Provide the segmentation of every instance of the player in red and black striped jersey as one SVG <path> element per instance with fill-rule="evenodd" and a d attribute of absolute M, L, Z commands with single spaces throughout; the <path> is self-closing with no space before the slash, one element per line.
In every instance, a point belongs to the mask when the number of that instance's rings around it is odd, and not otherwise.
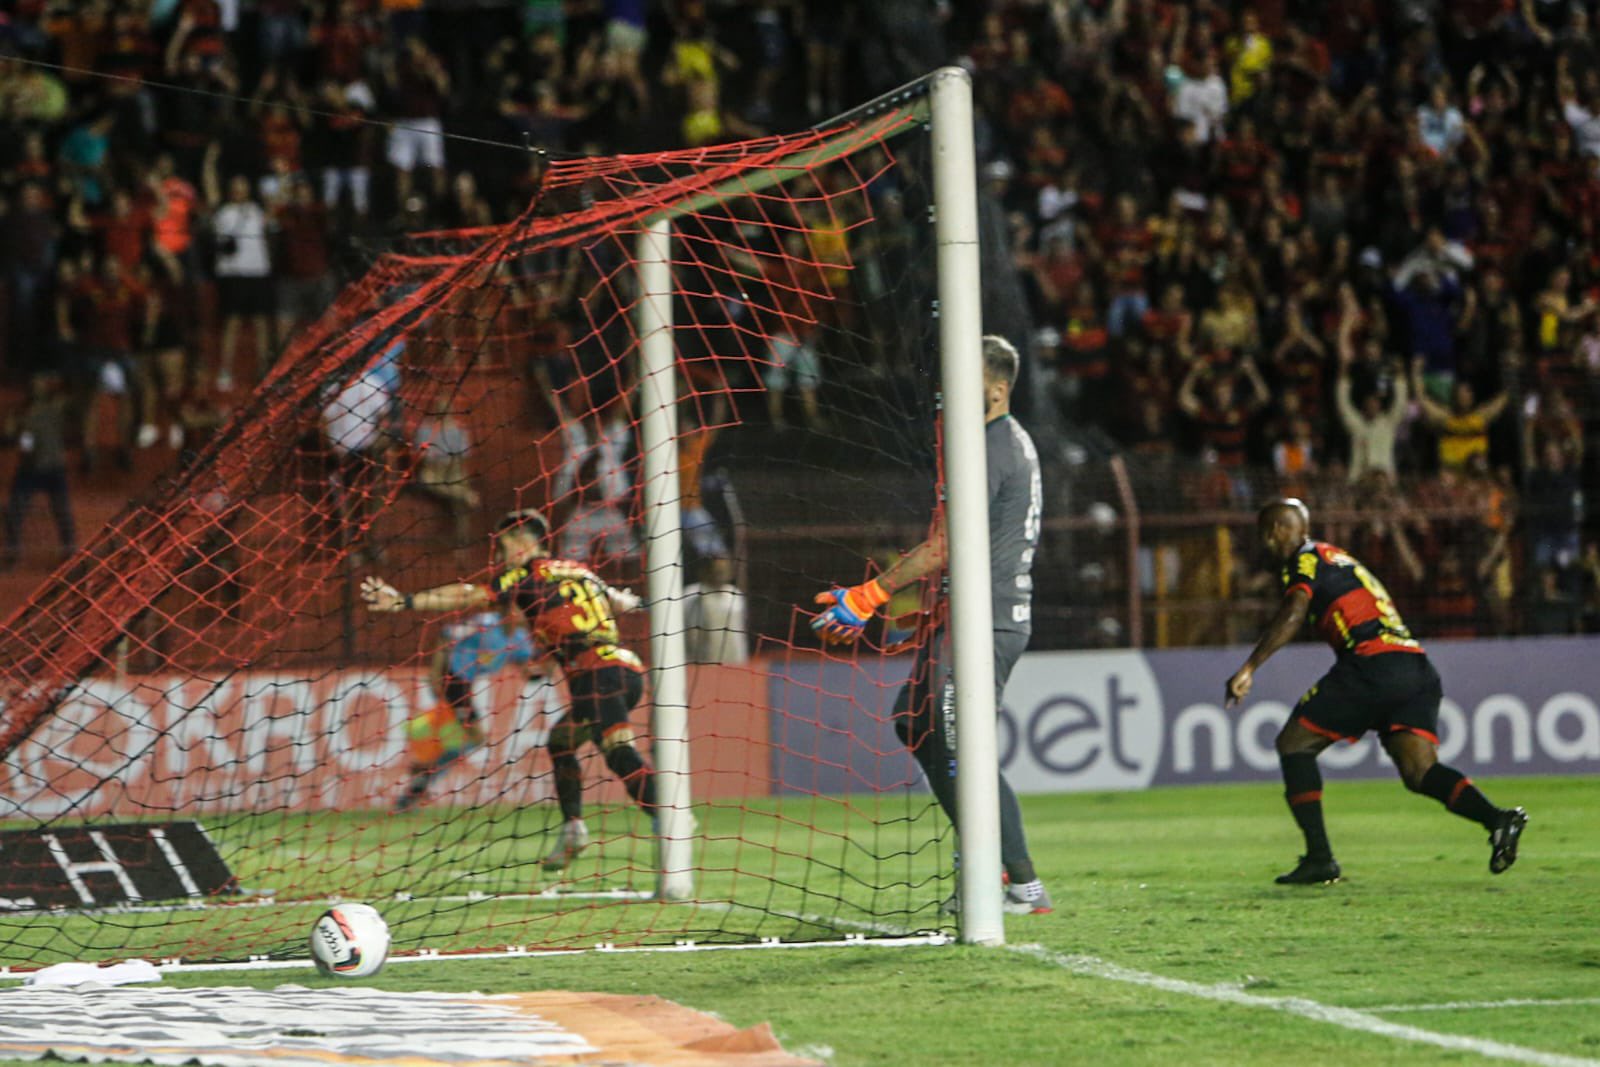
<path fill-rule="evenodd" d="M 1321 809 L 1322 781 L 1316 761 L 1319 752 L 1337 740 L 1357 741 L 1367 730 L 1376 730 L 1408 789 L 1437 799 L 1452 812 L 1483 825 L 1489 832 L 1491 873 L 1500 873 L 1513 864 L 1527 815 L 1521 808 L 1499 809 L 1462 773 L 1437 761 L 1437 721 L 1442 692 L 1440 680 L 1419 642 L 1411 635 L 1383 584 L 1347 551 L 1309 538 L 1309 512 L 1299 500 L 1288 499 L 1263 507 L 1257 523 L 1262 543 L 1273 559 L 1283 561 L 1284 600 L 1247 662 L 1227 681 L 1225 701 L 1231 707 L 1251 691 L 1254 672 L 1295 637 L 1308 617 L 1336 654 L 1335 666 L 1305 694 L 1276 738 L 1289 807 L 1305 838 L 1307 851 L 1295 869 L 1275 879 L 1279 884 L 1316 884 L 1337 880 L 1341 873 L 1329 846 Z"/>
<path fill-rule="evenodd" d="M 405 595 L 375 576 L 363 580 L 362 593 L 371 610 L 385 612 L 408 610 L 451 612 L 498 604 L 517 608 L 525 615 L 537 647 L 563 667 L 572 704 L 567 718 L 552 728 L 547 746 L 555 771 L 555 787 L 564 822 L 557 844 L 542 862 L 546 870 L 563 870 L 588 843 L 589 835 L 582 818 L 582 771 L 576 753 L 585 741 L 594 742 L 633 800 L 647 813 L 655 815 L 656 795 L 653 773 L 636 749 L 629 715 L 643 695 L 643 667 L 636 654 L 621 646 L 615 614 L 636 609 L 641 601 L 629 591 L 613 589 L 580 563 L 549 558 L 548 523 L 539 511 L 527 509 L 507 514 L 495 529 L 496 553 L 502 568 L 489 586 L 461 582 Z"/>

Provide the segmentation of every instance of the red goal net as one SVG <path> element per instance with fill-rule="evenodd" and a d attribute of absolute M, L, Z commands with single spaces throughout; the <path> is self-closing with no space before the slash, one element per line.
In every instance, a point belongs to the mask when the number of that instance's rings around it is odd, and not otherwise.
<path fill-rule="evenodd" d="M 932 205 L 925 116 L 914 98 L 815 131 L 693 151 L 531 164 L 539 191 L 522 217 L 502 227 L 411 235 L 380 255 L 319 322 L 296 338 L 235 416 L 159 488 L 112 521 L 0 626 L 0 964 L 145 955 L 206 961 L 302 955 L 308 925 L 330 900 L 367 900 L 389 918 L 398 951 L 812 939 L 948 927 L 952 835 L 891 728 L 891 706 L 911 660 L 874 651 L 823 652 L 797 605 L 922 537 L 936 496 Z M 551 549 L 613 589 L 642 591 L 651 529 L 641 496 L 638 240 L 651 222 L 669 220 L 686 631 L 694 892 L 680 903 L 657 897 L 657 838 L 596 744 L 578 747 L 588 840 L 566 856 L 551 749 L 570 713 L 573 691 L 511 614 L 370 614 L 359 583 L 376 575 L 405 591 L 493 578 L 491 531 L 506 511 L 538 507 L 548 518 Z M 649 661 L 650 616 L 621 614 L 617 644 Z M 632 711 L 637 751 L 651 759 L 649 692 Z"/>

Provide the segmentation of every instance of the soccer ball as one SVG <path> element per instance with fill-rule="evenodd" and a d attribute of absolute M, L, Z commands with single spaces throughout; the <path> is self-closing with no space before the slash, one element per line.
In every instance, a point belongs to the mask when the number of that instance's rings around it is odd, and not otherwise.
<path fill-rule="evenodd" d="M 390 931 L 385 921 L 376 909 L 366 903 L 339 904 L 324 913 L 313 925 L 309 939 L 310 952 L 318 970 L 327 975 L 353 978 L 375 975 L 386 961 L 391 941 Z"/>

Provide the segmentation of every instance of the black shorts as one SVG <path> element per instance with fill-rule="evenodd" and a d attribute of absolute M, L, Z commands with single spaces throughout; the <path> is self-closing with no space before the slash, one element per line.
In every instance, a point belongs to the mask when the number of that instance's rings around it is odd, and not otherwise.
<path fill-rule="evenodd" d="M 222 275 L 217 277 L 218 303 L 223 316 L 251 317 L 272 315 L 274 308 L 274 287 L 272 279 L 266 276 L 248 276 Z"/>
<path fill-rule="evenodd" d="M 1437 744 L 1438 709 L 1442 698 L 1442 685 L 1438 673 L 1424 654 L 1391 652 L 1375 656 L 1343 656 L 1327 674 L 1302 697 L 1293 714 L 1294 719 L 1307 728 L 1326 737 L 1354 741 L 1370 730 L 1384 734 L 1405 731 L 1417 734 Z"/>
<path fill-rule="evenodd" d="M 598 728 L 594 738 L 596 743 L 614 730 L 629 726 L 629 715 L 642 698 L 644 686 L 643 676 L 637 671 L 619 666 L 572 672 L 568 676 L 568 686 L 571 702 L 569 720 L 577 726 Z"/>

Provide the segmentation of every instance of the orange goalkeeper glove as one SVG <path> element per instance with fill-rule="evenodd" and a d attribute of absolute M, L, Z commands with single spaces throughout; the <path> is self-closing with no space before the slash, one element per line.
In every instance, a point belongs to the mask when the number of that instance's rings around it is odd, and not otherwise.
<path fill-rule="evenodd" d="M 830 644 L 848 644 L 854 642 L 862 633 L 868 620 L 874 615 L 877 609 L 889 601 L 890 595 L 876 578 L 859 585 L 847 588 L 837 587 L 817 595 L 814 601 L 827 607 L 812 620 L 811 627 L 823 641 Z"/>

